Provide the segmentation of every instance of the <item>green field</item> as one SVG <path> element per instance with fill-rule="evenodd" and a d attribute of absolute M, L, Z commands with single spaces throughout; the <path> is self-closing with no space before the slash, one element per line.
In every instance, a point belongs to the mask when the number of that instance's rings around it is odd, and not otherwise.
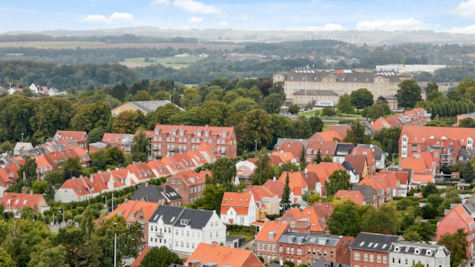
<path fill-rule="evenodd" d="M 0 47 L 31 47 L 41 49 L 65 49 L 69 48 L 69 49 L 73 48 L 74 49 L 78 47 L 85 48 L 105 44 L 102 42 L 0 42 Z"/>
<path fill-rule="evenodd" d="M 325 131 L 327 127 L 333 125 L 335 125 L 339 122 L 324 122 L 324 126 L 322 131 Z"/>
<path fill-rule="evenodd" d="M 185 86 L 188 88 L 197 87 L 200 85 L 196 84 L 185 84 Z"/>
<path fill-rule="evenodd" d="M 198 61 L 204 59 L 201 57 L 176 57 L 154 58 L 150 58 L 150 61 L 154 60 L 152 61 L 154 62 L 146 62 L 144 61 L 145 57 L 141 57 L 139 58 L 133 58 L 125 59 L 125 62 L 136 64 L 142 66 L 147 66 L 159 63 L 165 66 L 165 67 L 180 68 L 186 68 L 192 64 L 197 62 Z"/>
<path fill-rule="evenodd" d="M 301 113 L 300 113 L 296 116 L 313 116 L 314 114 L 318 116 L 320 114 L 320 110 L 316 110 L 312 111 L 309 111 Z"/>

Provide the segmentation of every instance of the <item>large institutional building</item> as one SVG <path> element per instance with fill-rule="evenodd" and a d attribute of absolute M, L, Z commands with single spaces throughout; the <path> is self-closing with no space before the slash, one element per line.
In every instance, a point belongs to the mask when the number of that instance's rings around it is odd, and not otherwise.
<path fill-rule="evenodd" d="M 411 79 L 411 75 L 389 71 L 357 72 L 354 70 L 338 70 L 326 72 L 321 72 L 310 69 L 294 69 L 288 72 L 280 72 L 273 75 L 273 83 L 283 82 L 287 100 L 292 100 L 294 104 L 304 105 L 316 101 L 324 101 L 337 103 L 340 96 L 346 93 L 349 94 L 353 91 L 363 88 L 368 89 L 374 96 L 375 100 L 380 96 L 391 96 L 397 93 L 399 82 L 406 80 Z"/>

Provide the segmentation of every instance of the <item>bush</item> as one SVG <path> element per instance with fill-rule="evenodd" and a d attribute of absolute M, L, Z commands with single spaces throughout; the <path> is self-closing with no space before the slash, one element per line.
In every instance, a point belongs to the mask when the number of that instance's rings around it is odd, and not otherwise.
<path fill-rule="evenodd" d="M 248 226 L 231 225 L 227 225 L 227 231 L 229 232 L 243 234 L 249 234 L 247 233 L 254 234 L 255 232 L 255 228 L 254 226 L 246 227 Z"/>
<path fill-rule="evenodd" d="M 428 219 L 428 221 L 430 224 L 434 224 L 435 225 L 440 221 L 442 220 L 436 219 Z"/>

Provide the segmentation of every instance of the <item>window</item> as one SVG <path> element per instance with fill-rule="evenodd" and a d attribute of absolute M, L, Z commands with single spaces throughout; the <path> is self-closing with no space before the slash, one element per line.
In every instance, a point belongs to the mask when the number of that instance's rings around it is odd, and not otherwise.
<path fill-rule="evenodd" d="M 212 238 L 212 232 L 210 232 L 210 238 Z"/>
<path fill-rule="evenodd" d="M 330 257 L 333 257 L 333 251 L 330 251 Z"/>
<path fill-rule="evenodd" d="M 383 256 L 383 263 L 386 264 L 387 262 L 387 257 L 385 256 Z"/>
<path fill-rule="evenodd" d="M 359 253 L 355 253 L 354 256 L 354 260 L 360 260 L 360 254 Z"/>
<path fill-rule="evenodd" d="M 370 255 L 370 262 L 374 262 L 374 256 L 372 255 Z"/>
<path fill-rule="evenodd" d="M 293 246 L 291 249 L 291 254 L 293 255 L 295 252 Z"/>
<path fill-rule="evenodd" d="M 366 254 L 364 254 L 364 261 L 368 261 L 368 255 Z"/>
<path fill-rule="evenodd" d="M 381 257 L 379 254 L 377 257 L 377 263 L 381 263 Z"/>
<path fill-rule="evenodd" d="M 287 247 L 286 249 L 286 253 L 289 254 L 290 254 L 290 247 Z"/>
<path fill-rule="evenodd" d="M 297 250 L 297 255 L 302 255 L 302 250 L 303 249 L 299 248 Z"/>

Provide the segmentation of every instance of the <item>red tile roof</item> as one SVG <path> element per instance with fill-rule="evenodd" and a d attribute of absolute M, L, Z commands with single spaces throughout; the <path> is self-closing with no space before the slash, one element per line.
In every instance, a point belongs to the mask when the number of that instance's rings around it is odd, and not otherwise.
<path fill-rule="evenodd" d="M 329 202 L 323 202 L 321 199 L 317 202 L 313 203 L 311 207 L 313 208 L 318 215 L 320 219 L 324 221 L 328 220 L 334 209 L 334 206 Z"/>
<path fill-rule="evenodd" d="M 262 185 L 265 187 L 274 191 L 278 193 L 280 199 L 282 195 L 285 185 L 285 184 L 281 182 L 281 181 L 277 179 L 276 181 L 272 180 L 268 180 Z M 289 178 L 290 180 L 290 177 Z"/>
<path fill-rule="evenodd" d="M 102 142 L 110 144 L 119 145 L 120 145 L 124 136 L 124 134 L 122 133 L 105 133 L 103 137 Z"/>
<path fill-rule="evenodd" d="M 430 182 L 433 183 L 434 183 L 434 176 L 432 175 L 418 174 L 414 174 L 412 178 L 413 182 L 426 184 Z"/>
<path fill-rule="evenodd" d="M 54 140 L 59 140 L 78 141 L 82 141 L 85 137 L 86 139 L 87 135 L 86 132 L 82 131 L 64 131 L 58 130 L 55 135 L 54 138 Z"/>
<path fill-rule="evenodd" d="M 139 267 L 141 263 L 141 262 L 145 256 L 149 252 L 151 248 L 147 247 L 146 246 L 135 260 L 130 266 L 131 267 Z"/>
<path fill-rule="evenodd" d="M 199 174 L 196 171 L 192 170 L 188 170 L 184 171 L 181 171 L 170 177 L 166 179 L 169 180 L 172 178 L 181 178 L 186 184 L 190 186 L 193 185 L 203 184 L 205 183 L 205 179 L 201 178 Z"/>
<path fill-rule="evenodd" d="M 254 254 L 252 251 L 243 249 L 226 247 L 224 246 L 212 245 L 204 243 L 200 243 L 192 254 L 187 260 L 184 265 L 188 267 L 188 262 L 195 260 L 200 260 L 202 265 L 205 263 L 215 263 L 219 266 L 246 267 L 259 267 L 264 266 Z M 248 266 L 244 265 L 248 263 Z"/>
<path fill-rule="evenodd" d="M 211 158 L 221 158 L 221 154 L 218 150 L 214 144 L 210 143 L 203 143 L 195 150 L 198 151 L 201 153 L 205 153 Z"/>
<path fill-rule="evenodd" d="M 331 125 L 327 127 L 325 131 L 334 131 L 338 134 L 344 139 L 346 137 L 348 129 L 349 130 L 351 130 L 351 126 L 345 126 Z"/>
<path fill-rule="evenodd" d="M 357 184 L 360 185 L 364 185 L 371 186 L 373 189 L 378 190 L 385 190 L 380 184 L 373 179 L 372 175 L 368 175 Z"/>
<path fill-rule="evenodd" d="M 109 214 L 104 218 L 106 219 L 110 218 L 117 214 L 118 215 L 123 217 L 127 221 L 131 221 L 135 222 L 138 218 L 137 214 L 141 209 L 144 213 L 144 220 L 147 221 L 149 220 L 151 215 L 155 212 L 159 205 L 158 203 L 142 201 L 134 200 L 127 200 L 121 204 Z"/>
<path fill-rule="evenodd" d="M 360 205 L 363 205 L 363 202 L 365 202 L 364 196 L 360 191 L 350 190 L 339 190 L 335 195 L 335 197 L 340 198 L 347 198 L 351 200 L 353 202 Z"/>
<path fill-rule="evenodd" d="M 255 240 L 258 241 L 277 242 L 281 235 L 284 231 L 287 231 L 289 225 L 288 223 L 284 223 L 271 221 L 266 221 L 262 227 L 261 227 Z M 273 237 L 271 240 L 269 234 L 270 232 L 274 232 Z"/>
<path fill-rule="evenodd" d="M 30 194 L 12 193 L 8 193 L 6 192 L 1 200 L 2 203 L 5 208 L 9 207 L 10 208 L 20 208 L 29 207 L 34 208 L 36 204 L 36 206 L 47 206 L 46 202 L 42 194 Z"/>
<path fill-rule="evenodd" d="M 321 184 L 323 185 L 330 175 L 336 170 L 345 170 L 345 169 L 340 163 L 326 162 L 322 162 L 319 164 L 309 164 L 307 167 L 307 171 L 316 173 L 317 176 Z"/>
<path fill-rule="evenodd" d="M 285 141 L 287 142 L 283 142 L 281 146 L 278 149 L 278 151 L 284 152 L 291 153 L 297 161 L 298 163 L 300 160 L 300 156 L 304 148 L 301 142 L 291 142 Z"/>
<path fill-rule="evenodd" d="M 308 189 L 308 185 L 304 178 L 300 172 L 283 172 L 281 175 L 279 180 L 285 185 L 286 181 L 287 173 L 289 174 L 289 186 L 294 195 L 302 195 L 304 186 Z"/>
<path fill-rule="evenodd" d="M 345 139 L 335 131 L 330 131 L 326 130 L 328 131 L 316 133 L 325 141 L 332 141 L 336 139 L 341 140 Z"/>
<path fill-rule="evenodd" d="M 154 131 L 147 131 L 147 135 L 152 135 L 161 136 L 162 133 L 169 133 L 168 137 L 180 137 L 180 132 L 183 131 L 183 135 L 182 136 L 186 138 L 189 133 L 193 136 L 190 138 L 207 138 L 211 139 L 216 135 L 216 139 L 225 140 L 226 144 L 230 144 L 231 139 L 233 139 L 234 131 L 234 127 L 227 127 L 205 126 L 197 126 L 175 125 L 170 125 L 156 124 Z M 209 137 L 205 137 L 206 133 L 209 133 Z M 157 135 L 155 133 L 159 131 Z M 172 134 L 175 132 L 175 135 Z"/>
<path fill-rule="evenodd" d="M 431 139 L 442 140 L 446 139 L 459 140 L 462 146 L 466 146 L 467 138 L 472 137 L 470 138 L 475 139 L 475 128 L 446 127 L 439 127 L 417 126 L 405 126 L 403 128 L 399 142 L 401 143 L 404 135 L 408 137 L 408 143 L 419 144 L 423 144 L 427 140 Z"/>
<path fill-rule="evenodd" d="M 276 158 L 278 158 L 279 162 L 279 163 L 283 163 L 290 162 L 293 160 L 296 160 L 296 158 L 291 152 L 287 152 L 275 151 L 270 155 Z"/>

